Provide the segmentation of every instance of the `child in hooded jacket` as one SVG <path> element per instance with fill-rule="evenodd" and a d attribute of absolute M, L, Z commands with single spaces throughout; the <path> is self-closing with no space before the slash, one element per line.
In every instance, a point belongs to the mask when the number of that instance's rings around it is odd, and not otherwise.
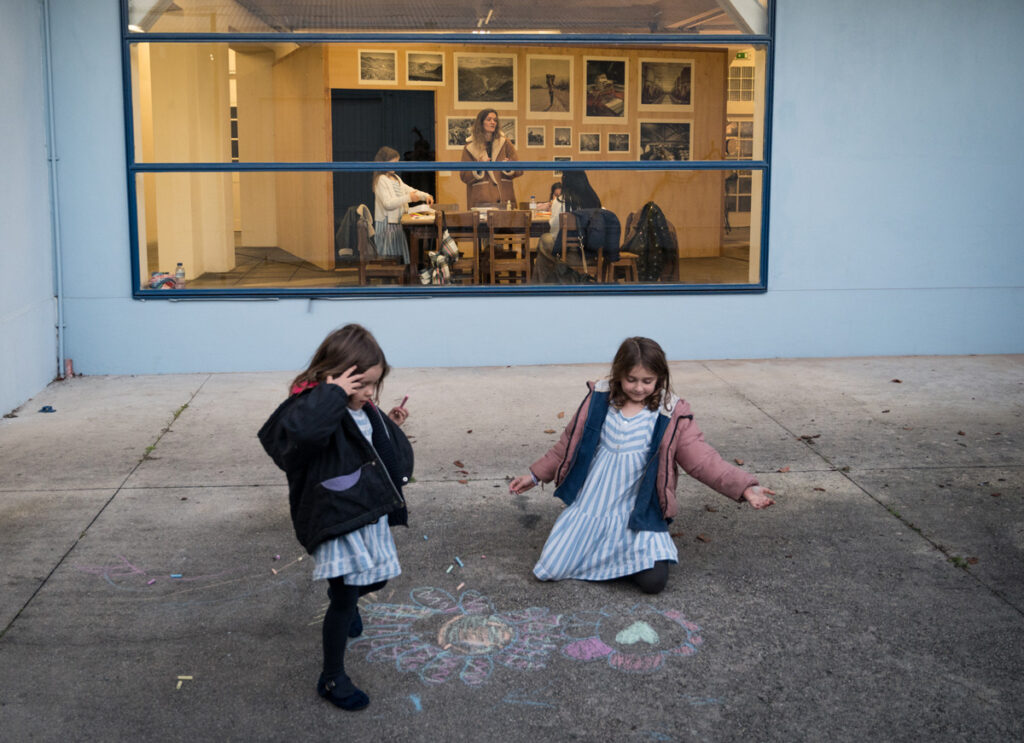
<path fill-rule="evenodd" d="M 609 378 L 589 385 L 590 390 L 556 444 L 530 467 L 529 474 L 516 477 L 509 485 L 511 494 L 521 493 L 542 482 L 556 482 L 555 495 L 568 504 L 554 525 L 533 572 L 540 580 L 607 580 L 627 576 L 646 593 L 659 593 L 667 583 L 669 563 L 678 563 L 678 553 L 667 527 L 678 511 L 675 493 L 678 467 L 721 494 L 759 509 L 773 505 L 774 491 L 760 485 L 754 476 L 724 461 L 705 440 L 692 415 L 689 404 L 672 393 L 667 360 L 661 347 L 650 338 L 626 338 L 616 353 Z"/>
<path fill-rule="evenodd" d="M 409 415 L 403 405 L 392 408 L 386 416 L 376 407 L 381 383 L 390 370 L 383 352 L 368 330 L 352 323 L 330 333 L 317 350 L 308 367 L 291 382 L 288 396 L 257 434 L 267 452 L 287 475 L 291 516 L 298 541 L 314 558 L 313 578 L 327 580 L 329 605 L 322 624 L 323 666 L 317 685 L 318 694 L 343 710 L 359 710 L 370 704 L 368 695 L 355 686 L 345 671 L 344 656 L 348 638 L 362 634 L 362 623 L 357 604 L 360 596 L 383 588 L 387 580 L 400 574 L 400 567 L 389 525 L 406 525 L 407 515 L 402 489 L 412 475 L 413 455 L 410 443 L 399 427 Z"/>

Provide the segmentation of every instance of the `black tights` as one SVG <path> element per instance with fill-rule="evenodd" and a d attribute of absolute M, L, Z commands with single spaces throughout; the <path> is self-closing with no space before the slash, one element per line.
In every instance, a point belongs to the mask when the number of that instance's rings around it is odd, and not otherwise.
<path fill-rule="evenodd" d="M 668 561 L 656 561 L 654 567 L 631 575 L 630 578 L 643 592 L 650 594 L 655 594 L 659 593 L 666 587 L 668 576 Z"/>
<path fill-rule="evenodd" d="M 360 596 L 379 590 L 386 585 L 386 581 L 364 586 L 351 586 L 344 583 L 343 577 L 329 578 L 328 595 L 330 603 L 324 618 L 322 627 L 323 649 L 323 672 L 326 679 L 340 678 L 345 675 L 344 655 L 349 635 L 349 629 L 357 613 L 358 608 L 357 603 Z"/>

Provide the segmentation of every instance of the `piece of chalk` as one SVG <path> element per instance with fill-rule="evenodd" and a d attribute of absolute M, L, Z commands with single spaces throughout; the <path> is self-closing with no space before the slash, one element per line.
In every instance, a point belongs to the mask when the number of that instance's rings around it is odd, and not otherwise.
<path fill-rule="evenodd" d="M 460 567 L 464 567 L 464 564 L 458 556 L 455 556 L 455 561 Z"/>
<path fill-rule="evenodd" d="M 279 555 L 275 555 L 274 558 L 275 561 L 280 559 L 281 556 L 278 554 Z"/>
<path fill-rule="evenodd" d="M 272 572 L 274 575 L 278 574 L 278 572 L 277 570 L 272 568 Z"/>
<path fill-rule="evenodd" d="M 182 576 L 182 574 L 170 574 L 170 577 L 173 578 L 181 578 Z"/>
<path fill-rule="evenodd" d="M 464 587 L 465 583 L 463 582 L 457 586 L 456 590 L 460 590 Z"/>
<path fill-rule="evenodd" d="M 156 581 L 156 579 L 152 579 L 148 581 L 147 585 L 151 585 L 155 583 Z"/>
<path fill-rule="evenodd" d="M 446 573 L 451 573 L 454 567 L 454 565 L 449 565 L 446 571 Z"/>
<path fill-rule="evenodd" d="M 423 539 L 426 541 L 428 540 L 428 536 L 427 535 L 423 535 Z"/>
<path fill-rule="evenodd" d="M 405 404 L 409 398 L 409 395 L 405 395 L 402 400 L 399 406 L 400 408 L 404 408 Z"/>

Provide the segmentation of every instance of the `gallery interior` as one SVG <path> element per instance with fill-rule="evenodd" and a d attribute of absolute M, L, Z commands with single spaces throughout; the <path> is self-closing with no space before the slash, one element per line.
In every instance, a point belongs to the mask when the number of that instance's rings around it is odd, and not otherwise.
<path fill-rule="evenodd" d="M 575 270 L 554 280 L 606 287 L 709 287 L 757 285 L 762 279 L 766 154 L 767 46 L 749 40 L 765 33 L 765 5 L 698 0 L 646 3 L 570 2 L 555 10 L 547 3 L 400 2 L 387 5 L 342 3 L 296 4 L 278 0 L 128 1 L 126 47 L 136 293 L 175 289 L 233 293 L 313 290 L 390 292 L 533 289 L 544 279 L 536 263 L 543 233 L 557 235 L 558 254 Z M 570 217 L 550 217 L 553 188 L 568 173 L 581 171 L 619 227 L 618 254 L 604 254 Z M 389 172 L 432 199 L 400 217 L 409 257 L 382 255 L 373 246 L 374 175 Z M 493 110 L 501 133 L 514 146 L 515 166 L 465 160 L 476 114 Z M 503 178 L 511 169 L 514 198 L 482 205 L 469 203 L 465 178 Z M 497 210 L 526 213 L 523 243 L 509 248 L 488 216 Z M 671 235 L 656 261 L 649 255 L 652 213 Z M 444 274 L 435 269 L 446 229 L 457 236 L 457 252 Z M 527 266 L 505 271 L 502 249 L 516 250 Z M 348 238 L 361 205 L 369 215 L 356 243 Z M 385 145 L 398 152 L 398 162 L 374 161 Z M 180 263 L 185 282 L 171 280 Z"/>

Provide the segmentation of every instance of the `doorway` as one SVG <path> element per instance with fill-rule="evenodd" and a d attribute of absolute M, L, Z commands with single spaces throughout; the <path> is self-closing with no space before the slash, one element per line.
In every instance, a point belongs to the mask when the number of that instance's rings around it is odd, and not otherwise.
<path fill-rule="evenodd" d="M 433 91 L 366 90 L 333 89 L 331 93 L 332 133 L 332 161 L 372 161 L 381 146 L 390 146 L 402 154 L 402 160 L 435 161 L 435 104 Z M 335 231 L 349 207 L 365 204 L 373 210 L 372 173 L 335 173 L 333 179 Z M 413 188 L 436 195 L 436 172 L 409 172 L 402 174 L 402 179 Z"/>

